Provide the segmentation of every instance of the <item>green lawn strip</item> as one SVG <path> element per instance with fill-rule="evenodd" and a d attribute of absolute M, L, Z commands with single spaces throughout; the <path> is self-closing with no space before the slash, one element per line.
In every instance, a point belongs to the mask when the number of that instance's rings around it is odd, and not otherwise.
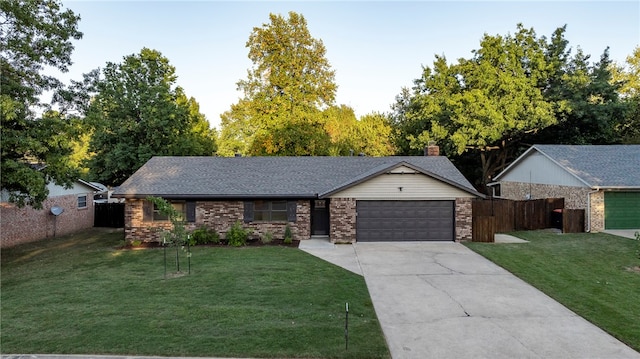
<path fill-rule="evenodd" d="M 640 265 L 640 261 L 635 254 L 637 244 L 632 240 L 606 234 L 592 233 L 570 234 L 557 234 L 545 231 L 514 232 L 513 235 L 530 241 L 529 243 L 513 244 L 465 243 L 468 247 L 496 263 L 537 288 L 609 333 L 636 350 L 640 351 L 640 273 L 629 269 Z"/>
<path fill-rule="evenodd" d="M 49 240 L 3 250 L 1 266 L 2 353 L 48 353 L 183 356 L 331 358 L 390 358 L 389 353 L 363 278 L 296 249 L 285 247 L 193 247 L 191 274 L 164 280 L 163 249 L 115 250 L 123 234 L 90 231 L 79 235 Z M 345 351 L 344 330 L 344 302 L 350 302 L 349 349 Z M 174 251 L 168 250 L 169 273 L 175 272 Z M 182 252 L 181 270 L 187 271 L 187 259 Z"/>

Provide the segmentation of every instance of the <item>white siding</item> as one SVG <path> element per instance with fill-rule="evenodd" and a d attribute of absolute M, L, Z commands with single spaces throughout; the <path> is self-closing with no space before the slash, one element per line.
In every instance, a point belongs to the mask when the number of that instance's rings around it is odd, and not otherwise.
<path fill-rule="evenodd" d="M 83 195 L 87 194 L 91 194 L 95 191 L 93 189 L 79 182 L 74 182 L 72 187 L 68 189 L 64 188 L 63 186 L 59 186 L 53 183 L 49 183 L 47 186 L 49 190 L 49 197 L 53 197 L 72 194 Z M 89 198 L 90 201 L 94 198 Z"/>
<path fill-rule="evenodd" d="M 536 151 L 532 151 L 532 153 L 502 176 L 498 181 L 511 182 L 517 182 L 537 184 L 542 184 L 566 186 L 588 187 L 584 183 L 557 164 L 552 161 L 545 156 Z"/>
<path fill-rule="evenodd" d="M 360 200 L 451 200 L 457 198 L 472 198 L 476 196 L 450 185 L 415 171 L 407 167 L 401 166 L 387 173 L 381 174 L 375 177 L 357 185 L 346 189 L 331 196 L 331 198 L 354 198 Z"/>

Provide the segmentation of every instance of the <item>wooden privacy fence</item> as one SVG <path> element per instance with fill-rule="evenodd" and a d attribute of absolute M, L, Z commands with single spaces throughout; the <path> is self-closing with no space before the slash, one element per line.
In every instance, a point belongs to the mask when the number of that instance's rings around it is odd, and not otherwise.
<path fill-rule="evenodd" d="M 125 203 L 96 203 L 94 206 L 94 227 L 101 227 L 120 228 L 124 227 Z"/>
<path fill-rule="evenodd" d="M 493 242 L 495 233 L 501 233 L 519 230 L 533 230 L 549 228 L 556 228 L 561 229 L 566 233 L 582 232 L 584 227 L 584 210 L 572 210 L 564 209 L 564 198 L 554 198 L 520 201 L 495 199 L 474 200 L 472 204 L 472 241 Z"/>

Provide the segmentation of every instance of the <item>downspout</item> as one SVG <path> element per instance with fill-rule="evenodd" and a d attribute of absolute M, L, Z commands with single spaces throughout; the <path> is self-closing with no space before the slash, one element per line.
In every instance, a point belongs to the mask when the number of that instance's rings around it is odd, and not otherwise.
<path fill-rule="evenodd" d="M 585 231 L 588 233 L 591 232 L 591 222 L 590 224 L 591 216 L 591 206 L 590 199 L 591 195 L 599 192 L 601 190 L 597 187 L 595 187 L 592 191 L 588 192 L 587 196 L 586 223 L 586 227 Z"/>

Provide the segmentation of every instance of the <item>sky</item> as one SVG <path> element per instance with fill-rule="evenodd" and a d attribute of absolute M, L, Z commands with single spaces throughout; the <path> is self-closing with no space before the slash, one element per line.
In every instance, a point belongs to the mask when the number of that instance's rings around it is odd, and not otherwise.
<path fill-rule="evenodd" d="M 612 60 L 622 63 L 640 43 L 640 1 L 426 1 L 126 1 L 62 0 L 63 6 L 82 16 L 78 27 L 84 34 L 82 39 L 74 42 L 73 63 L 68 73 L 58 75 L 62 81 L 80 80 L 82 75 L 109 62 L 120 63 L 125 56 L 136 54 L 144 47 L 160 51 L 176 69 L 177 83 L 190 97 L 194 97 L 213 127 L 220 128 L 220 114 L 228 110 L 243 94 L 237 91 L 236 82 L 247 78 L 247 71 L 252 67 L 246 43 L 253 28 L 269 23 L 269 13 L 285 16 L 291 11 L 304 15 L 311 37 L 322 40 L 338 86 L 336 103 L 351 106 L 358 117 L 374 112 L 387 113 L 403 87 L 411 87 L 414 80 L 421 76 L 423 66 L 432 66 L 435 55 L 444 55 L 451 64 L 459 58 L 472 58 L 472 50 L 477 49 L 484 34 L 495 35 L 514 34 L 518 23 L 535 30 L 538 36 L 550 37 L 556 28 L 567 25 L 565 36 L 574 53 L 579 46 L 595 63 L 608 46 Z"/>

